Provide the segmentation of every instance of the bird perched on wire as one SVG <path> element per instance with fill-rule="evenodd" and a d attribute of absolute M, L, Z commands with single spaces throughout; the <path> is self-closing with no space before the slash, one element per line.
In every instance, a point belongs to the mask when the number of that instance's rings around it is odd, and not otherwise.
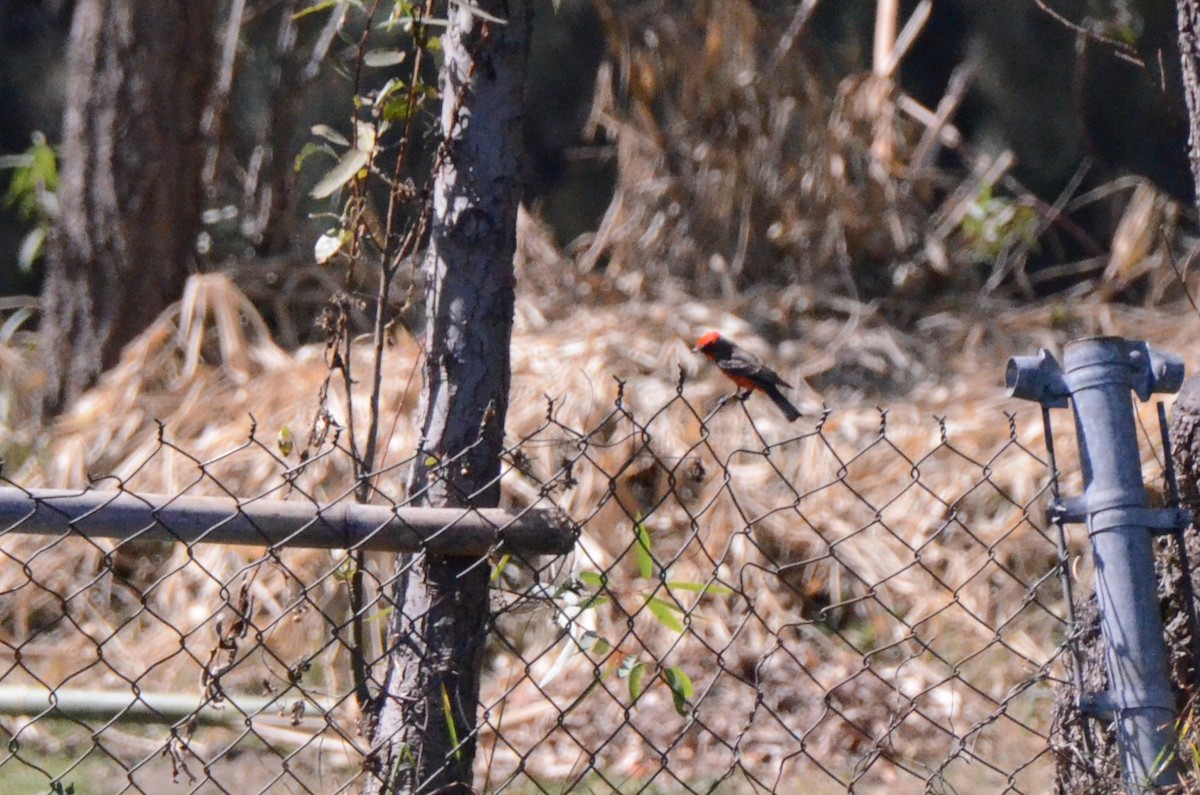
<path fill-rule="evenodd" d="M 791 423 L 803 415 L 782 393 L 778 387 L 792 388 L 754 355 L 714 331 L 710 331 L 700 337 L 692 350 L 703 354 L 717 365 L 720 370 L 743 391 L 743 399 L 756 391 L 763 392 L 782 412 Z"/>

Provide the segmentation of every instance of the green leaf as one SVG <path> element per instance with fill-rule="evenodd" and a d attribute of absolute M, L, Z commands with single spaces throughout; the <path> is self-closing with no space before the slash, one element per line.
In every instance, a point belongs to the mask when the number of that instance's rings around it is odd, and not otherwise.
<path fill-rule="evenodd" d="M 364 65 L 373 68 L 380 68 L 398 65 L 404 62 L 407 56 L 406 52 L 402 50 L 391 49 L 385 50 L 373 50 L 365 54 L 363 59 Z"/>
<path fill-rule="evenodd" d="M 339 0 L 320 0 L 320 1 L 292 15 L 292 20 L 295 21 L 312 14 L 327 10 L 337 5 Z"/>
<path fill-rule="evenodd" d="M 377 144 L 378 136 L 385 132 L 388 128 L 388 124 L 385 122 L 378 127 L 369 121 L 357 120 L 355 122 L 356 133 L 355 148 L 369 155 L 373 153 Z"/>
<path fill-rule="evenodd" d="M 390 122 L 402 122 L 406 120 L 411 112 L 411 108 L 407 94 L 402 94 L 385 101 L 381 108 L 377 102 L 377 107 L 382 118 Z"/>
<path fill-rule="evenodd" d="M 689 703 L 694 693 L 693 685 L 687 674 L 680 668 L 673 666 L 664 670 L 663 675 L 665 681 L 672 692 L 675 708 L 680 715 L 687 716 Z"/>
<path fill-rule="evenodd" d="M 18 266 L 22 272 L 29 273 L 38 258 L 41 254 L 48 230 L 46 226 L 37 226 L 28 232 L 21 242 L 18 253 Z"/>
<path fill-rule="evenodd" d="M 31 136 L 32 144 L 22 155 L 4 157 L 0 164 L 0 168 L 12 170 L 9 186 L 3 200 L 4 206 L 16 208 L 19 217 L 26 222 L 50 217 L 52 212 L 46 199 L 58 189 L 59 179 L 56 155 L 41 132 L 36 131 Z"/>
<path fill-rule="evenodd" d="M 461 750 L 459 746 L 459 741 L 450 698 L 446 686 L 442 683 L 441 691 L 443 711 L 449 737 L 457 760 L 461 761 Z"/>
<path fill-rule="evenodd" d="M 341 560 L 333 572 L 334 579 L 343 582 L 349 582 L 355 573 L 356 568 L 354 559 L 350 555 Z"/>
<path fill-rule="evenodd" d="M 319 199 L 327 198 L 353 179 L 370 162 L 370 154 L 359 149 L 352 149 L 343 155 L 337 164 L 318 181 L 309 194 L 312 198 Z"/>
<path fill-rule="evenodd" d="M 680 633 L 684 631 L 684 625 L 677 616 L 677 612 L 680 612 L 677 606 L 656 597 L 647 597 L 646 605 L 652 614 L 666 627 Z"/>
<path fill-rule="evenodd" d="M 53 192 L 58 189 L 59 181 L 57 162 L 57 157 L 52 147 L 47 143 L 43 134 L 36 133 L 32 136 L 33 144 L 29 152 L 32 156 L 32 168 L 37 178 L 48 191 Z"/>
<path fill-rule="evenodd" d="M 651 552 L 651 542 L 649 533 L 643 522 L 639 521 L 635 525 L 635 542 L 634 549 L 635 559 L 640 577 L 644 579 L 650 579 L 653 574 L 654 562 Z"/>
<path fill-rule="evenodd" d="M 354 80 L 354 74 L 339 60 L 334 60 L 330 61 L 326 61 L 334 73 L 346 81 L 352 83 Z M 338 38 L 344 38 L 340 32 Z"/>
<path fill-rule="evenodd" d="M 512 558 L 512 554 L 504 554 L 497 563 L 494 568 L 490 578 L 492 582 L 497 581 Z"/>
<path fill-rule="evenodd" d="M 278 430 L 276 442 L 278 449 L 285 458 L 291 455 L 294 448 L 294 436 L 289 426 L 285 424 Z"/>
<path fill-rule="evenodd" d="M 298 173 L 307 159 L 314 154 L 319 153 L 325 153 L 333 157 L 338 156 L 327 146 L 318 144 L 311 142 L 305 143 L 297 155 L 294 161 L 293 168 L 294 172 Z"/>
<path fill-rule="evenodd" d="M 350 241 L 351 236 L 348 230 L 335 228 L 328 231 L 319 237 L 314 246 L 314 259 L 319 264 L 324 264 L 340 251 L 346 243 Z"/>
<path fill-rule="evenodd" d="M 593 588 L 604 588 L 607 584 L 607 577 L 601 574 L 595 572 L 585 571 L 578 575 L 579 580 L 586 585 Z"/>
<path fill-rule="evenodd" d="M 427 99 L 436 97 L 436 89 L 419 85 L 413 96 L 413 100 L 410 104 L 410 97 L 407 91 L 396 93 L 381 103 L 380 99 L 376 99 L 376 112 L 387 122 L 401 122 L 407 119 L 409 115 L 421 109 Z"/>
<path fill-rule="evenodd" d="M 991 185 L 983 185 L 961 220 L 959 227 L 969 245 L 974 258 L 979 261 L 990 261 L 1001 255 L 1005 249 L 1015 245 L 1022 245 L 1032 248 L 1037 245 L 1038 217 L 1032 207 L 1006 196 L 995 196 Z"/>
<path fill-rule="evenodd" d="M 543 688 L 559 676 L 565 668 L 568 661 L 574 656 L 578 654 L 582 651 L 577 644 L 573 643 L 568 640 L 562 647 L 559 653 L 547 671 L 537 683 L 538 688 Z"/>
<path fill-rule="evenodd" d="M 613 647 L 605 638 L 590 630 L 586 630 L 577 641 L 581 650 L 587 652 L 592 652 L 597 655 L 604 655 Z"/>
<path fill-rule="evenodd" d="M 644 678 L 647 667 L 644 663 L 638 663 L 630 669 L 628 676 L 631 701 L 635 704 L 643 692 Z"/>
<path fill-rule="evenodd" d="M 499 17 L 484 11 L 470 2 L 470 0 L 452 0 L 452 4 L 466 11 L 472 15 L 494 23 L 504 25 L 508 24 L 508 20 Z"/>
<path fill-rule="evenodd" d="M 376 611 L 366 618 L 366 621 L 371 622 L 379 622 L 389 617 L 395 608 L 390 607 L 382 608 Z"/>
<path fill-rule="evenodd" d="M 392 94 L 406 87 L 406 83 L 398 78 L 392 77 L 374 94 L 373 105 L 378 106 L 388 98 Z"/>
<path fill-rule="evenodd" d="M 350 143 L 348 139 L 335 129 L 326 124 L 316 124 L 311 129 L 312 134 L 319 136 L 337 145 L 345 147 L 349 147 Z"/>
<path fill-rule="evenodd" d="M 580 611 L 591 609 L 601 606 L 609 602 L 612 599 L 608 596 L 596 594 L 589 597 L 579 605 Z"/>
<path fill-rule="evenodd" d="M 714 583 L 707 584 L 684 581 L 668 581 L 666 584 L 670 589 L 697 592 L 703 595 L 713 594 L 714 595 L 732 595 L 736 592 L 733 589 Z"/>

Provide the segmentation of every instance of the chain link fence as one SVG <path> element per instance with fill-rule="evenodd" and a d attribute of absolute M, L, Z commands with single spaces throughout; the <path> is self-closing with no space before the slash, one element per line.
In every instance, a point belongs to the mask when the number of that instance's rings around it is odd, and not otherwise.
<path fill-rule="evenodd" d="M 571 554 L 542 556 L 500 545 L 478 560 L 491 570 L 491 614 L 476 732 L 454 740 L 465 753 L 475 746 L 476 790 L 495 793 L 1048 792 L 1055 786 L 1054 694 L 1069 679 L 1067 561 L 1087 543 L 1049 525 L 1044 508 L 1051 488 L 1040 421 L 1019 422 L 1016 415 L 896 422 L 885 413 L 827 413 L 787 426 L 756 400 L 694 406 L 681 386 L 653 413 L 631 409 L 621 391 L 608 414 L 588 428 L 568 427 L 551 401 L 541 426 L 513 440 L 504 457 L 504 508 L 515 518 L 546 506 L 565 510 L 577 535 Z M 382 686 L 395 602 L 393 586 L 423 553 L 380 552 L 370 531 L 349 549 L 301 549 L 306 525 L 274 547 L 205 542 L 203 528 L 176 542 L 160 503 L 150 500 L 152 517 L 119 541 L 83 536 L 66 512 L 54 536 L 24 534 L 22 513 L 0 531 L 0 777 L 5 792 L 352 792 L 373 774 L 364 706 Z M 253 431 L 243 445 L 202 461 L 171 441 L 169 427 L 139 468 L 90 486 L 135 495 L 167 477 L 177 497 L 219 495 L 258 505 L 280 500 L 310 506 L 315 517 L 355 500 L 360 483 L 335 476 L 352 451 L 335 435 L 302 463 L 286 456 L 275 433 Z M 368 502 L 391 510 L 408 504 L 403 460 L 371 475 Z M 275 485 L 260 494 L 238 493 L 239 471 L 271 466 Z M 54 502 L 5 477 L 13 498 L 53 509 Z M 984 424 L 994 429 L 982 450 L 975 443 Z M 374 533 L 396 532 L 385 520 Z"/>

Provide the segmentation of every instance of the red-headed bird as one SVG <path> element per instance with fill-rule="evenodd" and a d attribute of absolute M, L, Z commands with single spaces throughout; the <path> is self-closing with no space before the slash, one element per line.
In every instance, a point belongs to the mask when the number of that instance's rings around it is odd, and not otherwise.
<path fill-rule="evenodd" d="M 742 390 L 746 396 L 755 391 L 763 392 L 782 412 L 790 423 L 802 416 L 800 412 L 782 393 L 778 387 L 792 388 L 754 355 L 728 340 L 715 331 L 709 331 L 699 338 L 693 350 L 702 353 L 715 363 L 720 370 Z"/>

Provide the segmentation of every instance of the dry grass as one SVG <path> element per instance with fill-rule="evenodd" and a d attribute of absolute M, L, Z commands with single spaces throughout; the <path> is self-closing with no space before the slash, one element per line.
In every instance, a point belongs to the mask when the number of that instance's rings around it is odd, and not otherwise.
<path fill-rule="evenodd" d="M 551 321 L 528 305 L 518 308 L 508 439 L 521 440 L 535 478 L 511 471 L 505 478 L 505 501 L 521 506 L 539 499 L 539 484 L 573 457 L 576 485 L 554 495 L 585 527 L 576 556 L 549 572 L 609 571 L 612 603 L 585 615 L 616 650 L 594 658 L 601 668 L 627 656 L 686 669 L 697 687 L 692 721 L 676 716 L 666 687 L 651 687 L 629 714 L 625 681 L 614 677 L 559 719 L 594 677 L 582 654 L 540 689 L 563 643 L 546 607 L 510 608 L 501 618 L 485 681 L 481 763 L 492 781 L 574 780 L 593 768 L 613 781 L 654 781 L 662 789 L 711 780 L 733 767 L 730 792 L 816 780 L 834 791 L 853 778 L 861 788 L 920 789 L 936 767 L 956 787 L 989 786 L 1029 762 L 1016 778 L 1028 792 L 1049 786 L 1049 683 L 1013 692 L 1050 663 L 1062 638 L 1062 605 L 1053 579 L 1037 588 L 1043 607 L 1021 599 L 1056 560 L 1038 509 L 1046 473 L 1033 457 L 1043 452 L 1037 410 L 1005 400 L 1000 387 L 1004 358 L 1087 333 L 1134 335 L 1189 356 L 1195 317 L 1094 303 L 936 315 L 908 335 L 866 317 L 851 336 L 817 319 L 797 341 L 772 350 L 737 319 L 742 305 L 621 303 Z M 228 628 L 237 588 L 247 580 L 262 644 L 246 639 L 225 687 L 260 692 L 264 676 L 281 693 L 296 660 L 311 661 L 304 685 L 336 698 L 342 735 L 327 729 L 325 739 L 355 755 L 347 655 L 324 615 L 343 622 L 347 598 L 336 555 L 298 550 L 267 557 L 252 548 L 109 545 L 5 536 L 2 541 L 3 631 L 10 683 L 36 677 L 45 684 L 192 691 L 216 642 L 218 618 Z M 275 347 L 251 308 L 221 276 L 194 279 L 188 297 L 130 346 L 121 364 L 36 441 L 11 480 L 25 486 L 81 486 L 89 475 L 111 474 L 133 490 L 338 499 L 351 483 L 348 455 L 319 455 L 287 491 L 283 475 L 293 464 L 269 443 L 285 424 L 304 436 L 327 370 L 319 347 L 287 353 Z M 718 327 L 781 365 L 785 379 L 835 378 L 841 367 L 872 375 L 871 384 L 906 383 L 908 391 L 887 396 L 886 434 L 880 439 L 882 395 L 835 387 L 826 396 L 837 406 L 816 431 L 812 417 L 788 428 L 766 403 L 729 404 L 703 426 L 691 407 L 706 413 L 725 393 L 725 384 L 686 350 L 697 329 Z M 672 580 L 724 583 L 735 594 L 717 598 L 675 593 L 692 617 L 682 634 L 666 628 L 641 606 L 657 580 L 642 580 L 632 559 L 633 523 L 639 513 Z M 388 351 L 384 395 L 387 462 L 402 462 L 412 451 L 418 345 L 404 338 Z M 1062 466 L 1074 474 L 1070 424 L 1064 415 L 1056 426 Z M 35 361 L 8 350 L 20 382 L 35 382 Z M 329 409 L 343 426 L 349 401 L 334 386 Z M 400 498 L 402 471 L 391 468 L 379 490 Z M 562 429 L 600 429 L 582 449 Z M 358 345 L 352 367 L 366 373 L 367 345 Z M 617 377 L 623 381 L 622 413 L 612 417 Z M 810 389 L 801 400 L 812 416 L 822 396 Z M 545 427 L 546 397 L 554 398 L 556 425 Z M 377 559 L 372 567 L 382 581 L 391 564 Z M 1079 491 L 1078 474 L 1068 475 L 1063 490 Z M 974 764 L 956 748 L 967 735 Z M 89 663 L 96 646 L 104 648 L 104 665 Z M 681 369 L 686 403 L 675 398 Z M 1013 432 L 1004 411 L 1019 413 Z M 898 366 L 916 375 L 897 380 Z"/>
<path fill-rule="evenodd" d="M 1178 283 L 1146 229 L 1174 219 L 1160 200 L 1139 191 L 1107 262 L 1066 264 L 1067 271 L 1109 270 L 1108 281 L 1044 303 L 1016 307 L 978 287 L 1017 275 L 1031 244 L 1016 233 L 985 252 L 961 224 L 1012 161 L 967 154 L 953 126 L 914 106 L 880 75 L 823 86 L 800 47 L 785 52 L 749 2 L 734 0 L 686 17 L 636 2 L 605 22 L 613 53 L 591 120 L 617 142 L 617 193 L 598 230 L 562 254 L 535 220 L 523 213 L 507 439 L 525 458 L 510 457 L 502 499 L 513 508 L 553 499 L 583 526 L 576 552 L 566 560 L 511 563 L 496 587 L 497 623 L 485 669 L 478 772 L 489 788 L 517 792 L 552 790 L 778 792 L 1051 790 L 1054 767 L 1046 743 L 1065 612 L 1044 515 L 1046 475 L 1039 409 L 1003 397 L 1005 359 L 1096 333 L 1144 339 L 1197 365 L 1195 313 L 1183 304 L 1139 308 L 1108 303 L 1116 292 L 1141 285 L 1153 303 Z M 264 758 L 281 792 L 297 774 L 311 791 L 334 791 L 354 777 L 360 751 L 344 627 L 349 609 L 343 557 L 324 552 L 33 539 L 0 535 L 0 664 L 4 682 L 203 693 L 199 681 L 243 600 L 254 629 L 236 640 L 221 682 L 230 693 L 277 693 L 285 704 L 310 691 L 338 702 L 324 730 L 287 740 L 302 773 L 278 773 L 278 755 L 242 729 L 203 729 L 183 759 Z M 224 275 L 208 275 L 125 351 L 121 363 L 50 428 L 31 421 L 39 380 L 36 353 L 18 337 L 0 341 L 0 417 L 6 478 L 23 486 L 79 487 L 99 475 L 137 491 L 336 501 L 354 486 L 346 433 L 303 465 L 273 442 L 285 426 L 302 442 L 319 411 L 318 393 L 330 370 L 321 346 L 281 351 L 250 304 Z M 764 400 L 727 404 L 706 421 L 729 387 L 688 348 L 699 332 L 714 327 L 766 358 L 794 385 L 807 418 L 788 427 Z M 403 500 L 404 463 L 413 450 L 421 346 L 402 334 L 386 352 L 379 501 Z M 532 578 L 558 586 L 585 572 L 607 572 L 606 603 L 574 617 L 612 647 L 574 655 L 555 676 L 570 597 L 540 598 Z M 626 659 L 685 670 L 695 686 L 691 713 L 680 716 L 663 684 L 652 684 L 632 706 L 627 680 L 607 671 Z M 21 758 L 77 758 L 91 747 L 90 731 L 35 722 L 21 730 Z M 354 394 L 333 383 L 325 407 L 336 426 L 364 428 L 370 345 L 353 344 Z M 152 728 L 110 752 L 146 792 L 165 777 L 156 756 L 167 732 Z M 1055 424 L 1065 494 L 1082 489 L 1066 413 Z M 671 629 L 644 607 L 648 596 L 678 601 L 684 631 Z M 948 179 L 929 167 L 939 146 L 954 146 L 967 174 Z M 660 568 L 642 578 L 633 548 L 640 521 Z M 372 594 L 386 589 L 394 563 L 378 555 L 367 561 Z M 243 790 L 243 768 L 211 766 L 208 776 L 227 791 Z M 1153 406 L 1143 406 L 1145 460 L 1156 460 Z M 670 580 L 721 585 L 708 596 L 661 584 L 663 566 Z M 1090 581 L 1084 537 L 1068 541 L 1082 582 Z M 378 650 L 385 619 L 374 613 L 367 643 Z M 887 118 L 888 160 L 871 153 Z"/>

